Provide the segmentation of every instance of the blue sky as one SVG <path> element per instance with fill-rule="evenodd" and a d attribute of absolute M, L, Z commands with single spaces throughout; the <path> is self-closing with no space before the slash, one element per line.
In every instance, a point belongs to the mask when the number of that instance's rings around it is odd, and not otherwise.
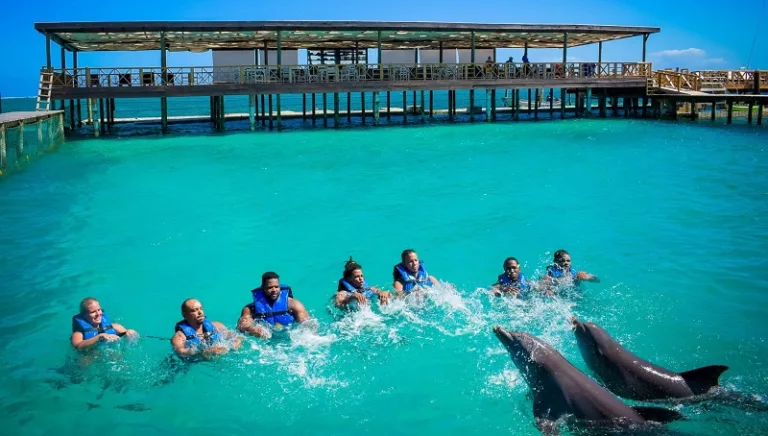
<path fill-rule="evenodd" d="M 358 1 L 342 0 L 334 3 L 300 0 L 273 3 L 264 1 L 227 0 L 217 1 L 151 2 L 147 8 L 138 8 L 129 3 L 119 10 L 120 2 L 100 3 L 100 7 L 61 7 L 62 3 L 50 0 L 26 1 L 9 0 L 4 7 L 0 22 L 5 37 L 3 63 L 0 67 L 0 93 L 3 97 L 36 95 L 40 67 L 45 64 L 45 38 L 34 30 L 34 22 L 77 21 L 212 20 L 365 20 L 585 24 L 637 25 L 660 27 L 662 32 L 651 36 L 648 42 L 648 60 L 654 63 L 654 68 L 673 67 L 696 69 L 740 68 L 768 69 L 768 7 L 765 0 L 741 0 L 736 8 L 715 0 L 567 1 L 528 2 L 507 0 L 465 1 L 418 1 L 390 0 L 380 10 L 369 3 L 364 6 Z M 79 53 L 79 66 L 159 66 L 158 52 L 121 52 L 117 53 Z M 603 44 L 603 61 L 640 61 L 642 45 L 641 37 Z M 169 66 L 212 65 L 211 54 L 170 53 L 168 59 Z M 597 60 L 597 45 L 570 49 L 569 61 Z M 554 61 L 563 58 L 559 50 L 530 50 L 530 61 Z M 505 50 L 498 53 L 500 60 L 510 56 L 520 59 L 522 50 Z M 60 65 L 60 50 L 53 44 L 54 66 Z M 109 12 L 103 6 L 114 5 Z"/>

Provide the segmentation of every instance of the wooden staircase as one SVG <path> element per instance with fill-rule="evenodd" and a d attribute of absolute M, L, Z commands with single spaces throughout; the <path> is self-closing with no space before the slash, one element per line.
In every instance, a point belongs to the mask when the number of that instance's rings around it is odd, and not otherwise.
<path fill-rule="evenodd" d="M 52 72 L 44 68 L 41 72 L 39 89 L 36 104 L 36 111 L 46 111 L 50 110 L 51 104 L 51 95 L 54 76 Z"/>

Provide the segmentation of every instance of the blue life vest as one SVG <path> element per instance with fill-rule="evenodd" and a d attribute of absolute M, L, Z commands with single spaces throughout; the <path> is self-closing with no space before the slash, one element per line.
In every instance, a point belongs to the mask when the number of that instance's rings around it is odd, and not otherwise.
<path fill-rule="evenodd" d="M 546 272 L 548 276 L 555 278 L 565 278 L 569 276 L 576 280 L 577 271 L 573 267 L 568 270 L 563 269 L 562 267 L 556 264 L 553 264 L 546 267 Z"/>
<path fill-rule="evenodd" d="M 399 274 L 404 284 L 403 291 L 407 293 L 412 291 L 417 285 L 422 287 L 425 286 L 431 287 L 432 285 L 427 272 L 424 267 L 423 262 L 420 261 L 418 271 L 416 277 L 404 267 L 402 263 L 396 265 L 395 268 Z"/>
<path fill-rule="evenodd" d="M 101 333 L 105 333 L 114 335 L 118 335 L 118 333 L 113 327 L 106 313 L 102 313 L 102 318 L 99 326 L 95 327 L 89 322 L 84 319 L 80 314 L 73 316 L 73 332 L 80 331 L 83 335 L 84 340 L 90 339 Z"/>
<path fill-rule="evenodd" d="M 529 285 L 526 278 L 524 274 L 520 273 L 518 277 L 518 280 L 513 282 L 506 273 L 504 273 L 498 276 L 498 283 L 503 287 L 513 287 L 518 289 L 522 291 L 528 289 Z"/>
<path fill-rule="evenodd" d="M 209 346 L 220 339 L 220 335 L 217 329 L 209 319 L 205 318 L 202 325 L 203 329 L 202 339 L 197 333 L 195 328 L 194 328 L 185 320 L 178 322 L 175 327 L 175 332 L 182 331 L 186 337 L 186 346 L 194 345 L 198 346 L 200 345 Z"/>
<path fill-rule="evenodd" d="M 288 312 L 289 287 L 285 286 L 281 286 L 281 290 L 279 295 L 275 302 L 271 305 L 260 287 L 253 291 L 254 307 L 253 315 L 255 319 L 261 319 L 273 326 L 278 325 L 286 326 L 293 323 L 296 319 Z"/>
<path fill-rule="evenodd" d="M 377 296 L 367 283 L 367 281 L 364 281 L 363 288 L 359 289 L 355 287 L 345 279 L 341 279 L 340 282 L 343 285 L 347 292 L 354 293 L 362 293 L 367 299 L 372 301 Z"/>

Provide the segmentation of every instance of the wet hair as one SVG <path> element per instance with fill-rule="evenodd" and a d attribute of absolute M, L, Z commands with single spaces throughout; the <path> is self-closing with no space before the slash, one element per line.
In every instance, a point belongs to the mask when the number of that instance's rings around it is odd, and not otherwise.
<path fill-rule="evenodd" d="M 349 260 L 345 263 L 343 274 L 343 278 L 345 279 L 349 279 L 352 277 L 352 273 L 357 270 L 362 270 L 362 266 L 358 263 L 353 260 L 351 256 L 350 256 Z"/>
<path fill-rule="evenodd" d="M 81 315 L 84 315 L 89 313 L 89 311 L 88 307 L 91 303 L 95 302 L 99 303 L 97 299 L 90 297 L 88 297 L 81 300 L 80 304 L 80 308 L 79 310 Z"/>
<path fill-rule="evenodd" d="M 509 257 L 504 260 L 502 267 L 506 270 L 506 263 L 510 261 L 514 261 L 518 263 L 519 265 L 519 261 L 514 257 Z"/>
<path fill-rule="evenodd" d="M 401 259 L 404 263 L 406 261 L 407 257 L 411 254 L 416 254 L 415 250 L 411 249 L 405 249 L 401 254 Z"/>
<path fill-rule="evenodd" d="M 269 271 L 271 272 L 265 272 L 262 276 L 261 278 L 262 282 L 262 287 L 264 287 L 269 280 L 274 279 L 278 279 L 279 281 L 279 277 L 277 273 L 273 272 Z"/>
<path fill-rule="evenodd" d="M 557 250 L 554 254 L 554 262 L 558 264 L 562 263 L 562 262 L 564 255 L 569 255 L 569 254 L 566 250 L 560 249 L 561 250 Z"/>

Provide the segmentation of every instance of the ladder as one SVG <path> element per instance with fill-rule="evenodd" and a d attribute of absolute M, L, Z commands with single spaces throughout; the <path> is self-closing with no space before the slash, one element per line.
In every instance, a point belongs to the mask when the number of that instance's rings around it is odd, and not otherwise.
<path fill-rule="evenodd" d="M 44 68 L 41 72 L 39 90 L 36 103 L 36 111 L 45 111 L 50 110 L 51 102 L 51 95 L 53 84 L 53 80 L 54 76 L 52 72 Z"/>

